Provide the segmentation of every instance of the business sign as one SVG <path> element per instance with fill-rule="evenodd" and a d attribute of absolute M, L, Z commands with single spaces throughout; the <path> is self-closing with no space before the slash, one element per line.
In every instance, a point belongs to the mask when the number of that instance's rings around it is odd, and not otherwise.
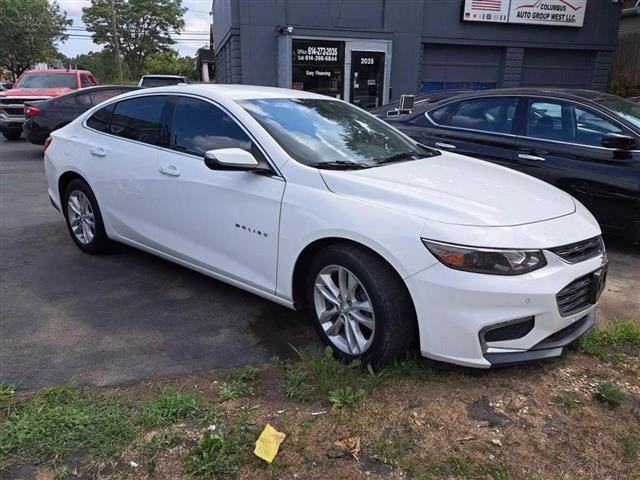
<path fill-rule="evenodd" d="M 345 43 L 336 41 L 308 40 L 304 40 L 294 39 L 292 43 L 293 57 L 294 64 L 315 65 L 313 66 L 328 65 L 341 65 Z"/>
<path fill-rule="evenodd" d="M 463 15 L 463 21 L 521 24 L 528 24 L 554 26 L 564 26 L 579 27 L 583 26 L 587 0 L 465 0 Z"/>
<path fill-rule="evenodd" d="M 464 6 L 463 19 L 466 21 L 483 22 L 504 23 L 508 23 L 510 0 L 466 0 Z"/>
<path fill-rule="evenodd" d="M 564 26 L 579 27 L 583 26 L 587 0 L 511 0 L 508 23 L 513 23 Z"/>

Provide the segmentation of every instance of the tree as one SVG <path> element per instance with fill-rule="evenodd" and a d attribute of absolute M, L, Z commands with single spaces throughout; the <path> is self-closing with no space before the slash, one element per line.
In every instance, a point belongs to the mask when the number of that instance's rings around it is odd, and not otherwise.
<path fill-rule="evenodd" d="M 196 75 L 194 63 L 194 59 L 188 56 L 180 57 L 178 51 L 169 48 L 168 50 L 152 54 L 146 59 L 144 66 L 144 73 L 149 74 L 159 74 L 182 75 L 195 79 Z"/>
<path fill-rule="evenodd" d="M 167 50 L 175 42 L 171 39 L 170 32 L 176 32 L 184 27 L 183 15 L 186 9 L 181 6 L 181 0 L 91 0 L 91 6 L 83 9 L 83 19 L 88 31 L 93 32 L 94 43 L 106 45 L 107 50 L 113 54 L 116 50 L 115 46 L 117 41 L 123 60 L 128 67 L 131 75 L 135 78 L 139 77 L 143 70 L 145 62 L 150 55 Z M 112 5 L 115 10 L 116 24 L 116 36 L 114 33 L 112 19 Z"/>
<path fill-rule="evenodd" d="M 65 33 L 66 27 L 71 25 L 72 21 L 66 18 L 66 12 L 61 11 L 57 3 L 50 3 L 46 0 L 0 0 L 0 25 L 2 25 L 2 39 L 0 43 L 0 67 L 10 71 L 14 80 L 24 71 L 36 62 L 47 61 L 55 57 L 57 53 L 54 42 L 67 40 L 67 35 Z"/>
<path fill-rule="evenodd" d="M 106 50 L 96 52 L 91 51 L 86 54 L 80 54 L 70 61 L 78 67 L 76 68 L 90 70 L 102 83 L 116 83 L 119 81 L 117 67 L 113 53 Z M 124 72 L 126 77 L 130 76 L 125 64 Z"/>

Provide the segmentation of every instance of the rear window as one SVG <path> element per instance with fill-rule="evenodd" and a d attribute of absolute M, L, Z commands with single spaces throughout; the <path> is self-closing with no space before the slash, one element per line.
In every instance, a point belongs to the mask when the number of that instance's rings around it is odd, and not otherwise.
<path fill-rule="evenodd" d="M 74 89 L 77 88 L 77 81 L 75 73 L 60 73 L 56 74 L 52 73 L 28 73 L 23 75 L 16 85 L 16 88 L 70 88 Z"/>
<path fill-rule="evenodd" d="M 111 119 L 112 111 L 113 113 L 114 103 L 100 109 L 90 116 L 86 123 L 88 127 L 103 132 L 108 132 L 109 126 Z"/>
<path fill-rule="evenodd" d="M 168 131 L 167 127 L 162 120 L 165 107 L 167 103 L 164 96 L 152 96 L 148 97 L 139 97 L 121 101 L 117 103 L 112 115 L 110 129 L 110 133 L 121 137 L 154 145 L 159 145 L 163 143 L 164 134 Z"/>
<path fill-rule="evenodd" d="M 158 78 L 152 77 L 150 78 L 144 78 L 141 86 L 148 88 L 164 86 L 176 85 L 181 83 L 185 83 L 184 79 L 180 78 Z"/>

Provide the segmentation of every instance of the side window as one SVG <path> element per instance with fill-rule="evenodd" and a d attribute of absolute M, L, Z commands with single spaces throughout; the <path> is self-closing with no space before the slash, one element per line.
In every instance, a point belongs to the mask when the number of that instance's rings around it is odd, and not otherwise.
<path fill-rule="evenodd" d="M 438 125 L 444 125 L 445 123 L 451 107 L 451 105 L 445 105 L 445 106 L 438 108 L 427 113 L 432 120 Z"/>
<path fill-rule="evenodd" d="M 454 127 L 499 133 L 511 133 L 512 131 L 514 117 L 518 101 L 516 97 L 498 97 L 494 98 L 473 99 L 459 102 L 454 105 L 451 113 L 443 124 Z"/>
<path fill-rule="evenodd" d="M 527 132 L 528 136 L 538 138 L 562 141 L 573 141 L 574 136 L 573 127 L 571 120 L 571 113 L 569 105 L 563 102 L 541 101 L 534 101 L 529 106 L 527 117 Z"/>
<path fill-rule="evenodd" d="M 120 89 L 106 89 L 91 93 L 91 99 L 94 105 L 96 105 L 113 97 L 124 93 L 124 91 Z"/>
<path fill-rule="evenodd" d="M 117 103 L 112 116 L 110 128 L 110 133 L 121 137 L 154 145 L 162 145 L 167 129 L 163 121 L 163 113 L 167 103 L 164 96 L 150 96 L 148 97 L 140 97 L 124 100 Z"/>
<path fill-rule="evenodd" d="M 111 104 L 107 106 L 98 110 L 92 115 L 91 115 L 87 121 L 87 126 L 93 129 L 103 132 L 108 132 L 114 105 L 115 104 Z"/>
<path fill-rule="evenodd" d="M 85 93 L 83 94 L 75 95 L 75 103 L 78 105 L 87 106 L 91 106 L 93 105 L 90 94 Z"/>
<path fill-rule="evenodd" d="M 83 88 L 91 86 L 93 86 L 93 83 L 91 82 L 86 74 L 81 74 L 80 77 L 81 83 L 81 87 Z"/>
<path fill-rule="evenodd" d="M 621 129 L 611 121 L 591 111 L 567 102 L 557 101 L 532 101 L 529 106 L 527 114 L 527 135 L 531 137 L 536 138 L 595 146 L 600 146 L 603 136 L 608 133 L 622 133 Z"/>
<path fill-rule="evenodd" d="M 181 97 L 178 101 L 175 113 L 172 140 L 172 148 L 199 156 L 203 156 L 206 151 L 225 148 L 239 148 L 253 153 L 259 161 L 261 156 L 248 135 L 244 131 L 232 118 L 219 108 L 207 102 L 187 97 Z"/>
<path fill-rule="evenodd" d="M 574 110 L 576 125 L 576 143 L 597 146 L 601 146 L 603 136 L 609 133 L 622 133 L 621 129 L 613 123 L 599 115 L 576 106 Z"/>

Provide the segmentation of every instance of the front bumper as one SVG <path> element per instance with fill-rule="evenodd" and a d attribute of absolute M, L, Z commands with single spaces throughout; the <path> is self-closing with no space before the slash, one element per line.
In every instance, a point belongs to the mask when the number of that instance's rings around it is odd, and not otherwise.
<path fill-rule="evenodd" d="M 8 133 L 22 131 L 24 121 L 24 117 L 10 116 L 4 115 L 0 115 L 0 133 Z"/>
<path fill-rule="evenodd" d="M 556 295 L 574 280 L 601 269 L 606 263 L 606 255 L 598 256 L 576 264 L 569 264 L 545 250 L 547 265 L 541 269 L 522 276 L 505 276 L 478 274 L 454 270 L 438 263 L 412 276 L 405 279 L 414 302 L 419 323 L 421 353 L 428 358 L 471 367 L 487 368 L 498 365 L 506 365 L 550 358 L 560 355 L 564 346 L 578 338 L 595 323 L 595 304 L 590 304 L 563 316 L 559 310 Z M 521 337 L 505 340 L 484 342 L 482 333 L 496 325 L 505 324 L 533 317 L 533 328 Z"/>
<path fill-rule="evenodd" d="M 50 134 L 52 132 L 34 123 L 31 119 L 27 119 L 24 123 L 22 127 L 23 135 L 29 142 L 39 145 L 43 145 L 46 139 Z"/>

